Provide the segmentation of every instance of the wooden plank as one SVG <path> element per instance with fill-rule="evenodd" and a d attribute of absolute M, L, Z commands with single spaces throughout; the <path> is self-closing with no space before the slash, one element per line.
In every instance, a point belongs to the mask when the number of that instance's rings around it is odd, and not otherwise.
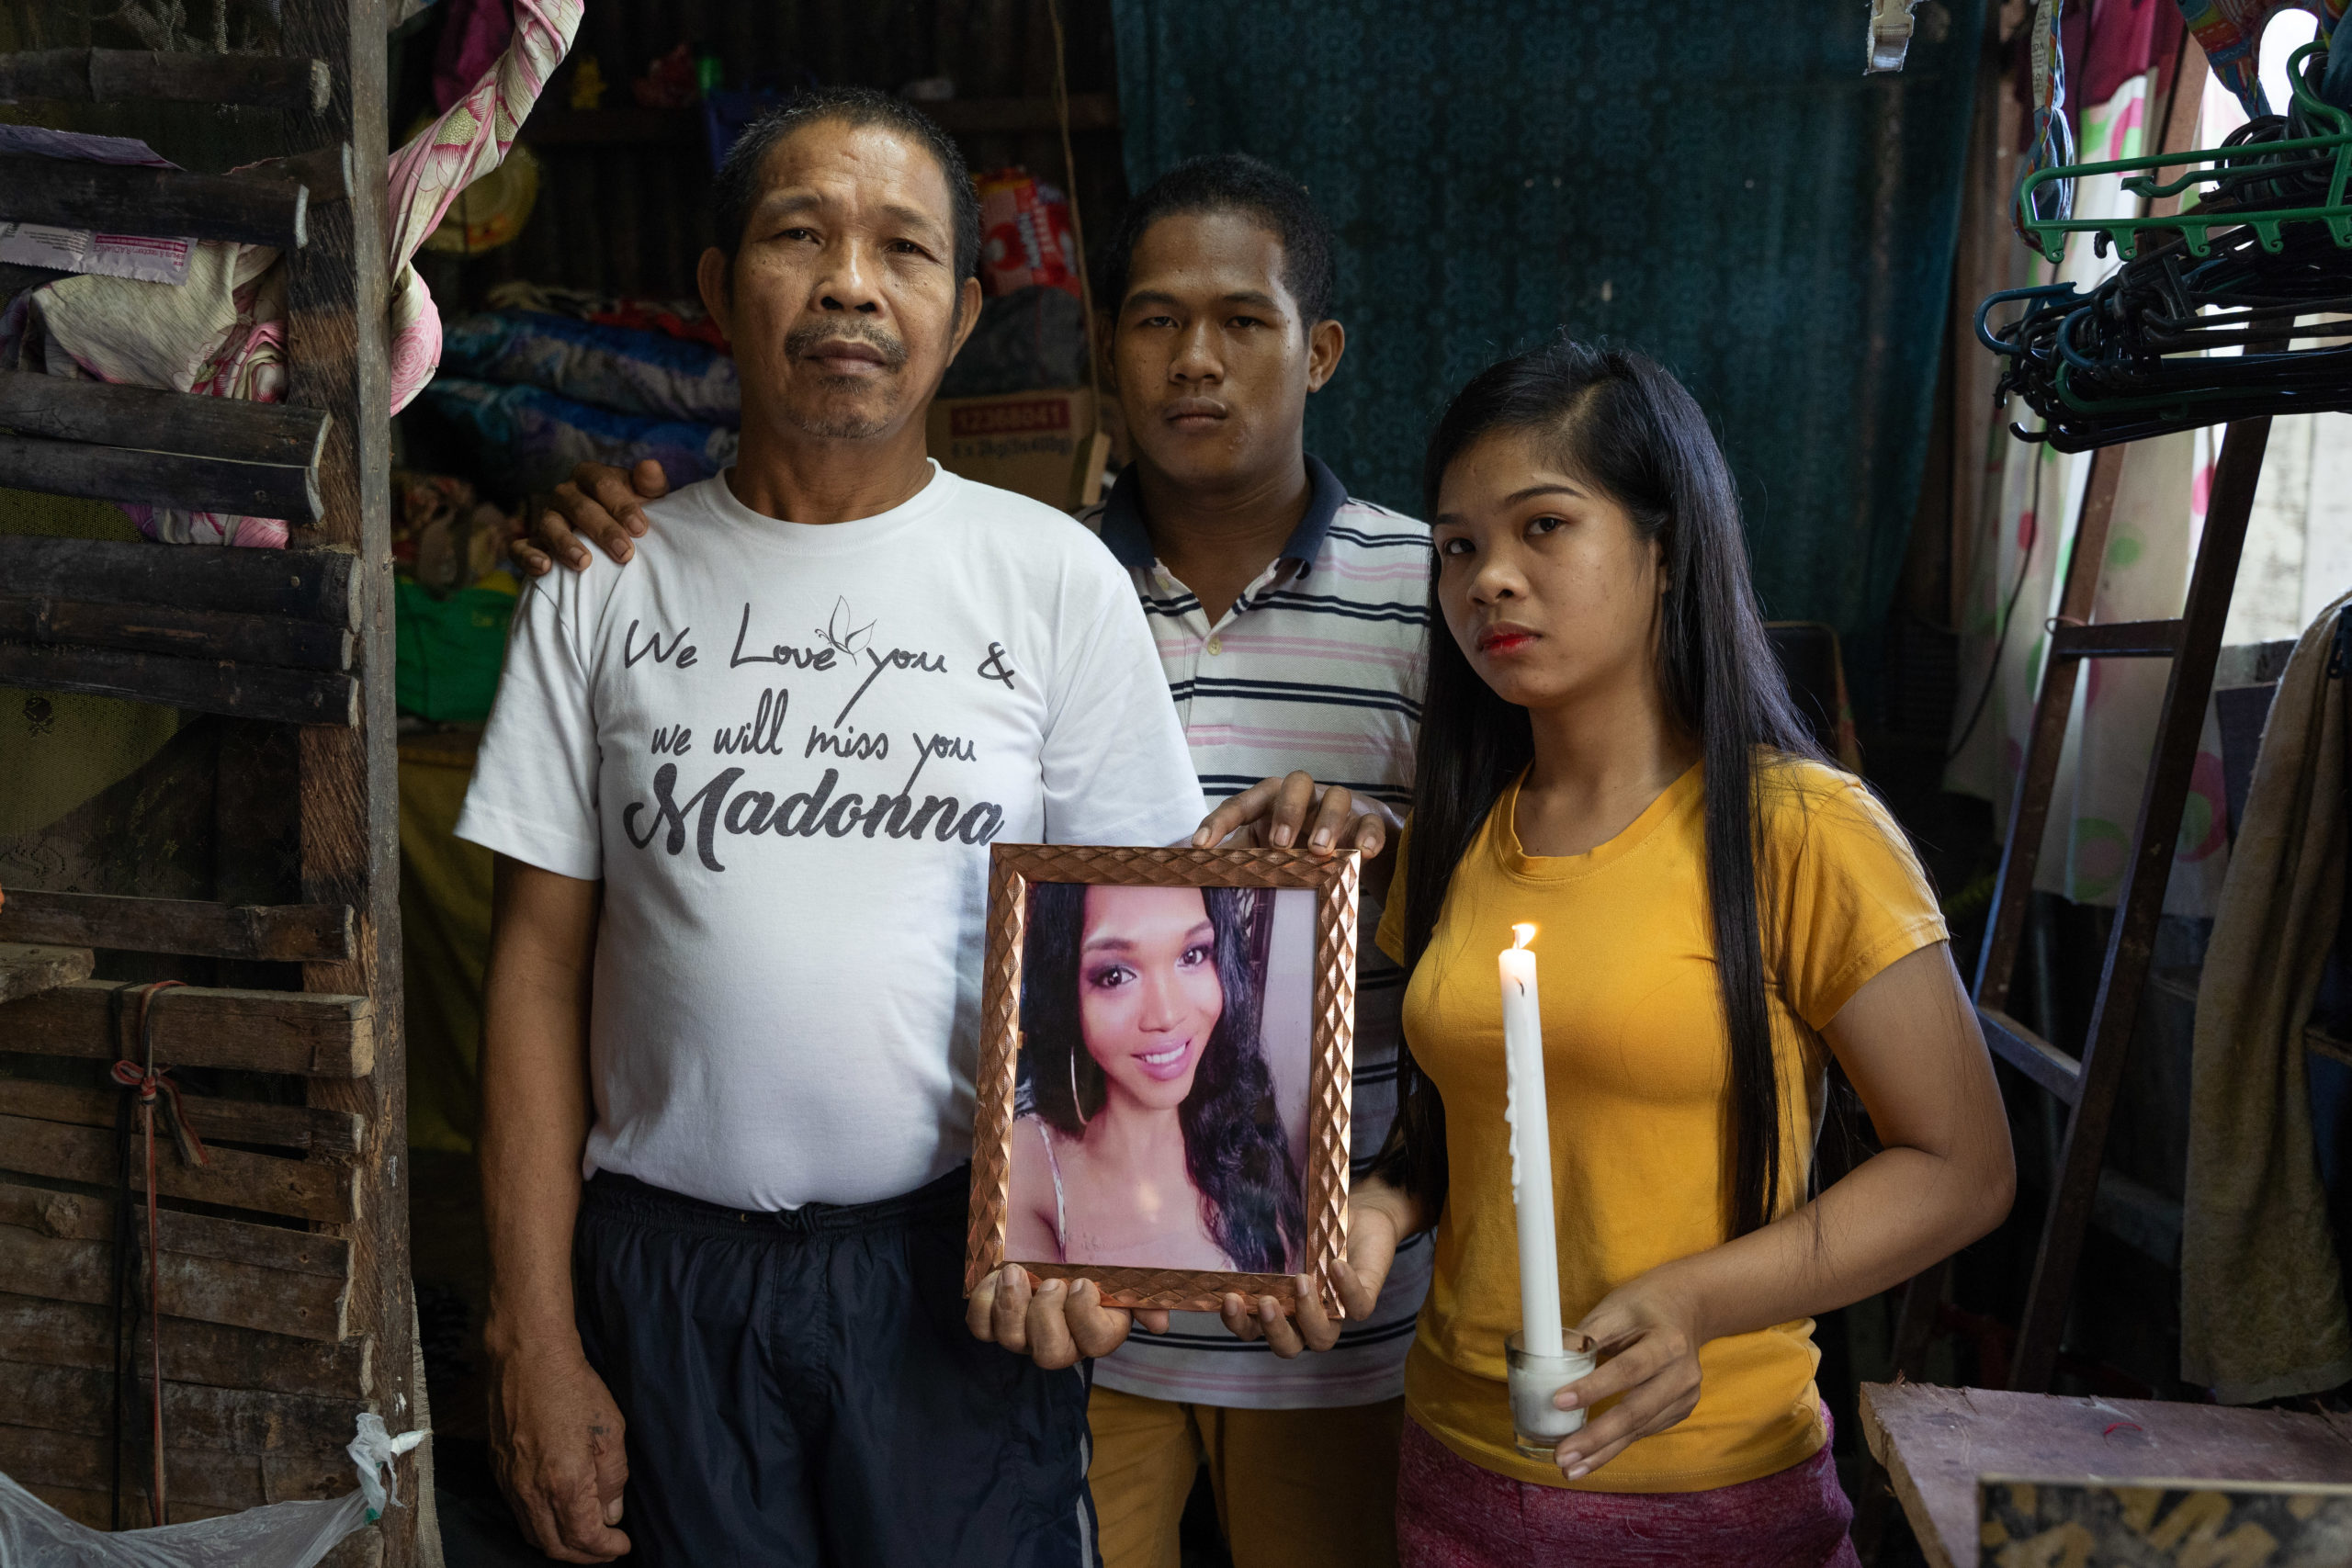
<path fill-rule="evenodd" d="M 1978 1561 L 1976 1484 L 1981 1473 L 2182 1477 L 2207 1481 L 2340 1482 L 2352 1478 L 2352 1438 L 2325 1417 L 2288 1412 L 2164 1402 L 2078 1398 L 1927 1385 L 1863 1383 L 1860 1412 L 1869 1450 L 1885 1466 L 1930 1563 L 1941 1568 L 1972 1568 Z"/>
<path fill-rule="evenodd" d="M 320 503 L 314 470 L 296 465 L 254 463 L 207 456 L 17 435 L 0 435 L 0 485 L 52 494 L 281 519 L 307 526 L 318 519 Z"/>
<path fill-rule="evenodd" d="M 232 242 L 296 251 L 307 242 L 308 191 L 299 183 L 197 174 L 187 171 L 0 153 L 0 220 L 119 233 Z"/>
<path fill-rule="evenodd" d="M 265 160 L 238 169 L 235 177 L 249 179 L 272 179 L 300 183 L 308 189 L 311 209 L 315 209 L 322 204 L 347 200 L 352 184 L 351 150 L 348 143 L 340 143 L 306 152 Z"/>
<path fill-rule="evenodd" d="M 208 1144 L 215 1142 L 256 1144 L 323 1154 L 350 1155 L 359 1150 L 362 1128 L 351 1114 L 298 1105 L 284 1105 L 182 1093 L 182 1111 Z M 21 1078 L 0 1077 L 0 1112 L 85 1126 L 113 1128 L 122 1089 L 88 1089 Z"/>
<path fill-rule="evenodd" d="M 337 1496 L 356 1488 L 354 1470 L 346 1454 L 236 1454 L 167 1445 L 165 1485 L 172 1500 L 237 1510 L 274 1502 Z M 27 1485 L 61 1485 L 106 1492 L 113 1468 L 104 1437 L 56 1433 L 19 1425 L 0 1426 L 0 1472 Z M 126 1488 L 137 1483 L 137 1462 L 124 1465 Z M 144 1502 L 125 1512 L 144 1518 Z"/>
<path fill-rule="evenodd" d="M 171 1066 L 239 1068 L 340 1078 L 365 1076 L 375 1064 L 374 1005 L 363 997 L 189 987 L 159 993 L 153 1003 L 156 1059 Z M 129 988 L 126 982 L 90 980 L 66 986 L 29 999 L 0 1005 L 0 1049 L 109 1060 L 134 1055 L 134 1007 L 127 997 L 118 1016 L 111 1016 L 115 993 Z"/>
<path fill-rule="evenodd" d="M 167 1447 L 238 1454 L 287 1454 L 308 1457 L 338 1451 L 353 1438 L 356 1411 L 348 1402 L 175 1382 L 165 1379 L 164 1404 Z M 19 1424 L 57 1433 L 105 1438 L 108 1432 L 113 1382 L 105 1370 L 29 1365 L 0 1359 L 0 1409 L 13 1410 Z M 132 1408 L 143 1417 L 148 1401 L 148 1383 L 143 1374 L 138 1381 Z"/>
<path fill-rule="evenodd" d="M 2062 1143 L 2059 1174 L 2050 1194 L 2009 1379 L 2013 1390 L 2046 1391 L 2055 1368 L 2083 1241 L 2096 1207 L 2109 1122 L 2120 1092 L 2211 696 L 2218 654 L 2267 442 L 2269 420 L 2233 422 L 2215 468 L 2209 509 L 2187 598 L 2178 655 L 2172 662 L 2132 840 L 2086 1032 L 2080 1093 Z"/>
<path fill-rule="evenodd" d="M 0 1003 L 28 998 L 89 977 L 95 964 L 95 954 L 86 948 L 28 944 L 15 941 L 0 942 Z M 8 905 L 0 905 L 0 934 L 6 934 L 9 909 L 22 894 L 11 897 Z"/>
<path fill-rule="evenodd" d="M 266 54 L 174 53 L 109 49 L 54 49 L 0 55 L 0 102 L 41 99 L 78 102 L 177 101 L 315 110 L 323 105 L 329 87 L 329 73 L 321 61 Z"/>
<path fill-rule="evenodd" d="M 2052 660 L 2089 658 L 2175 657 L 2179 649 L 2184 626 L 2177 620 L 2154 620 L 2058 626 L 2052 633 L 2048 657 Z"/>
<path fill-rule="evenodd" d="M 281 47 L 333 62 L 335 87 L 327 108 L 300 130 L 305 143 L 349 140 L 355 152 L 353 199 L 320 212 L 312 247 L 287 258 L 288 403 L 329 409 L 335 420 L 318 470 L 326 510 L 320 538 L 371 565 L 362 588 L 358 667 L 368 671 L 360 728 L 300 730 L 300 879 L 304 901 L 351 905 L 358 914 L 359 940 L 352 959 L 304 965 L 305 989 L 372 998 L 379 1010 L 375 1070 L 364 1079 L 309 1084 L 311 1105 L 361 1114 L 368 1128 L 361 1206 L 370 1222 L 349 1228 L 356 1253 L 351 1321 L 379 1347 L 370 1401 L 395 1432 L 420 1424 L 426 1395 L 419 1374 L 407 1227 L 406 1063 L 401 1020 L 399 808 L 392 604 L 386 251 L 387 82 L 384 28 L 379 12 L 341 0 L 285 0 Z M 419 1509 L 390 1513 L 379 1532 L 385 1568 L 411 1568 L 419 1561 Z M 425 1472 L 423 1454 L 401 1470 L 405 1489 Z"/>
<path fill-rule="evenodd" d="M 318 1221 L 348 1221 L 357 1216 L 350 1167 L 345 1162 L 285 1157 L 226 1147 L 209 1148 L 206 1165 L 187 1165 L 159 1138 L 156 1176 L 159 1191 L 170 1197 Z M 58 1179 L 111 1187 L 119 1168 L 113 1131 L 6 1114 L 0 1114 L 0 1168 Z M 130 1177 L 135 1190 L 145 1190 L 144 1161 L 135 1158 Z"/>
<path fill-rule="evenodd" d="M 0 1472 L 27 1486 L 64 1486 L 105 1495 L 112 1484 L 114 1466 L 105 1438 L 58 1434 L 25 1425 L 0 1425 Z M 165 1477 L 168 1495 L 173 1499 L 239 1510 L 258 1506 L 267 1500 L 261 1456 L 201 1453 L 167 1445 Z M 148 1517 L 141 1478 L 143 1462 L 127 1440 L 121 1468 L 126 1494 L 142 1500 L 123 1509 L 127 1523 L 143 1524 Z"/>
<path fill-rule="evenodd" d="M 111 604 L 138 604 L 300 619 L 348 629 L 357 626 L 358 562 L 350 553 L 322 550 L 196 549 L 151 542 L 106 541 L 0 535 L 0 581 L 10 592 L 25 596 Z"/>
<path fill-rule="evenodd" d="M 365 1399 L 372 1346 L 364 1337 L 331 1343 L 315 1342 L 237 1325 L 166 1315 L 163 1354 L 165 1381 L 301 1394 L 356 1402 Z M 102 1369 L 108 1366 L 114 1339 L 110 1312 L 105 1305 L 39 1299 L 27 1294 L 0 1292 L 0 1344 L 13 1359 L 37 1363 Z"/>
<path fill-rule="evenodd" d="M 168 1317 L 221 1324 L 325 1344 L 340 1343 L 346 1337 L 349 1289 L 346 1281 L 166 1252 L 161 1272 L 162 1295 Z M 0 1224 L 0 1275 L 23 1295 L 107 1309 L 112 1300 L 112 1243 L 50 1237 L 21 1226 Z M 0 1348 L 0 1354 L 27 1354 L 12 1345 Z"/>
<path fill-rule="evenodd" d="M 208 1258 L 340 1281 L 349 1279 L 349 1243 L 328 1233 L 164 1208 L 158 1213 L 158 1233 L 166 1254 Z M 113 1235 L 115 1201 L 111 1197 L 11 1184 L 0 1184 L 0 1224 L 14 1224 L 53 1238 L 107 1242 Z M 143 1255 L 145 1235 L 143 1208 L 135 1237 Z"/>
<path fill-rule="evenodd" d="M 203 712 L 304 725 L 348 728 L 357 723 L 358 682 L 350 674 L 104 649 L 0 642 L 0 683 L 40 690 L 78 692 Z"/>
<path fill-rule="evenodd" d="M 355 643 L 349 631 L 323 624 L 226 612 L 189 610 L 167 606 L 66 601 L 0 592 L 0 638 L 46 645 L 92 647 L 304 670 L 340 671 L 351 669 Z"/>
<path fill-rule="evenodd" d="M 97 948 L 270 961 L 302 962 L 346 957 L 352 948 L 354 918 L 348 907 L 320 905 L 236 906 L 197 900 L 126 897 L 19 889 L 11 892 L 0 911 L 0 942 L 58 942 Z"/>
<path fill-rule="evenodd" d="M 2070 1105 L 2080 1094 L 2080 1062 L 2053 1047 L 2036 1033 L 2001 1010 L 1980 1007 L 1977 1015 L 1988 1046 L 1997 1057 L 2018 1068 L 2044 1089 Z"/>
<path fill-rule="evenodd" d="M 0 425 L 21 434 L 112 446 L 195 454 L 241 463 L 309 468 L 317 461 L 330 419 L 326 412 L 12 370 L 0 370 Z"/>

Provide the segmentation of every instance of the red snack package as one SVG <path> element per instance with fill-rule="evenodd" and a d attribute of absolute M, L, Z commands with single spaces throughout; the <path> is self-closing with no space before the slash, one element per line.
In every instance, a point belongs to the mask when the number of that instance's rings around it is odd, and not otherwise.
<path fill-rule="evenodd" d="M 1057 191 L 1040 183 L 1023 167 L 1013 166 L 979 175 L 974 178 L 980 200 L 982 241 L 979 272 L 987 293 L 998 297 L 1035 284 L 1059 288 L 1075 297 L 1081 297 L 1075 243 L 1067 202 Z"/>

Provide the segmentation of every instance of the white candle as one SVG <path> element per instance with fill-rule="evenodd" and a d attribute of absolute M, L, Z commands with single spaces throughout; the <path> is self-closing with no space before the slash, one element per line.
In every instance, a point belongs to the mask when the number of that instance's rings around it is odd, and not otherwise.
<path fill-rule="evenodd" d="M 1523 1346 L 1532 1356 L 1558 1357 L 1564 1353 L 1541 1019 L 1535 956 L 1527 947 L 1537 929 L 1532 924 L 1514 925 L 1515 945 L 1498 954 L 1507 1077 L 1506 1119 L 1511 1144 L 1513 1193 L 1517 1214 Z"/>

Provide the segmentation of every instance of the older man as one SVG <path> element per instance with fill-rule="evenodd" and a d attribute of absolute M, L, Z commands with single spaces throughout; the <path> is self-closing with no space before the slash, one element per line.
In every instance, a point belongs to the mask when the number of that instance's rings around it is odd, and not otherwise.
<path fill-rule="evenodd" d="M 1099 297 L 1109 310 L 1107 378 L 1133 444 L 1135 462 L 1088 520 L 1131 575 L 1205 794 L 1234 798 L 1264 776 L 1301 769 L 1399 808 L 1407 803 L 1423 677 L 1428 527 L 1348 495 L 1337 476 L 1304 450 L 1305 406 L 1338 369 L 1346 334 L 1331 313 L 1334 271 L 1329 230 L 1299 185 L 1260 161 L 1231 153 L 1182 164 L 1140 192 L 1102 249 Z M 1430 1267 L 1423 1236 L 1401 1249 L 1376 1303 L 1359 1303 L 1328 1354 L 1287 1361 L 1203 1314 L 1178 1314 L 1166 1331 L 1130 1338 L 1095 1366 L 1091 1481 L 1107 1568 L 1177 1568 L 1180 1519 L 1196 1472 L 1205 1466 L 1238 1568 L 1374 1568 L 1396 1561 L 1393 1520 L 1404 1363 Z M 1392 1122 L 1402 974 L 1367 943 L 1358 984 L 1352 1130 L 1360 1159 L 1378 1150 Z M 541 518 L 537 547 L 517 548 L 528 570 L 546 572 L 552 552 L 578 567 L 590 558 L 574 528 L 622 562 L 646 531 L 627 475 L 585 464 L 557 499 L 570 519 Z M 1378 921 L 1378 865 L 1369 868 L 1365 929 Z M 638 468 L 644 498 L 663 493 L 658 464 Z M 1231 1298 L 1228 1323 L 1261 1306 Z"/>
<path fill-rule="evenodd" d="M 500 1472 L 526 1531 L 558 1559 L 656 1563 L 1091 1564 L 1083 1357 L 1109 1351 L 1128 1326 L 1092 1290 L 1008 1280 L 974 1319 L 1022 1358 L 968 1333 L 959 1295 L 987 853 L 992 839 L 1159 845 L 1192 835 L 1204 807 L 1147 626 L 1125 572 L 1082 526 L 1040 504 L 942 472 L 924 457 L 923 412 L 978 309 L 977 209 L 955 146 L 912 108 L 879 95 L 840 89 L 805 98 L 744 134 L 716 182 L 719 245 L 701 257 L 700 291 L 739 355 L 744 412 L 738 466 L 651 507 L 660 526 L 633 564 L 540 578 L 517 613 L 503 685 L 458 831 L 500 857 L 483 1057 L 482 1170 L 493 1269 L 488 1325 Z"/>

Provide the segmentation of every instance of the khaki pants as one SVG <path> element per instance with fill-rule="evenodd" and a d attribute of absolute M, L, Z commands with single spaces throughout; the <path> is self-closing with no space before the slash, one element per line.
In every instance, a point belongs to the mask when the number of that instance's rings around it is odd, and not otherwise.
<path fill-rule="evenodd" d="M 1218 1515 L 1237 1568 L 1385 1568 L 1396 1563 L 1395 1498 L 1403 1413 L 1402 1399 L 1357 1407 L 1287 1410 L 1234 1409 L 1148 1399 L 1096 1386 L 1088 1415 L 1094 1452 L 1088 1478 L 1096 1508 L 1104 1568 L 1180 1568 L 1179 1523 L 1198 1470 L 1205 1462 L 1216 1499 Z"/>

